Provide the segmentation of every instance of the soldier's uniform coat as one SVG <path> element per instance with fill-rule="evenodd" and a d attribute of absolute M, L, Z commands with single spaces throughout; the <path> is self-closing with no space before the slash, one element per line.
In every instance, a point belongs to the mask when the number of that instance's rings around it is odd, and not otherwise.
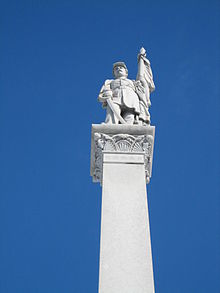
<path fill-rule="evenodd" d="M 134 82 L 136 82 L 126 78 L 117 78 L 119 79 L 110 80 L 106 80 L 105 83 L 102 88 L 99 95 L 99 101 L 103 102 L 103 107 L 106 107 L 106 103 L 105 99 L 102 99 L 103 93 L 106 91 L 112 91 L 112 99 L 114 103 L 119 105 L 124 108 L 132 109 L 136 114 L 140 114 L 140 110 L 139 99 L 137 94 L 135 91 L 135 87 Z"/>

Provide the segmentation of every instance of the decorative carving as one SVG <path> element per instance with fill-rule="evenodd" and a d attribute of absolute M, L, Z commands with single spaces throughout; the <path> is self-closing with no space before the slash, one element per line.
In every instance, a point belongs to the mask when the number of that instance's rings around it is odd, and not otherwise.
<path fill-rule="evenodd" d="M 154 139 L 152 135 L 140 135 L 134 136 L 126 134 L 122 134 L 110 135 L 105 134 L 96 132 L 94 135 L 95 148 L 94 157 L 95 159 L 93 177 L 94 181 L 102 181 L 102 169 L 103 155 L 103 151 L 114 152 L 139 152 L 144 153 L 145 168 L 146 178 L 147 183 L 149 183 L 151 175 L 152 162 L 153 148 L 153 141 Z"/>

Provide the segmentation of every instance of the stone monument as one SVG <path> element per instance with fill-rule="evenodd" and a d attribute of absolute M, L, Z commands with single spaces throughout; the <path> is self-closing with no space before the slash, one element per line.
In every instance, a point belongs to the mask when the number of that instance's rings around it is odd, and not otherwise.
<path fill-rule="evenodd" d="M 106 80 L 100 91 L 98 99 L 106 110 L 106 118 L 104 124 L 92 124 L 91 159 L 91 174 L 94 182 L 99 182 L 102 186 L 102 203 L 99 274 L 99 293 L 154 293 L 154 285 L 150 234 L 146 186 L 150 181 L 152 165 L 155 127 L 150 125 L 150 119 L 149 108 L 151 104 L 150 99 L 150 93 L 155 89 L 151 67 L 144 48 L 140 49 L 138 56 L 138 71 L 136 80 L 128 80 L 128 71 L 124 62 L 116 62 L 113 66 L 113 73 L 114 79 Z"/>

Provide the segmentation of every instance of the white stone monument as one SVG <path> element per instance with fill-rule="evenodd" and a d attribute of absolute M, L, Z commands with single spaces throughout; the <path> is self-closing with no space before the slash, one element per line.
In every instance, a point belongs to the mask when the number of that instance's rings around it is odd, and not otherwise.
<path fill-rule="evenodd" d="M 154 293 L 154 285 L 150 233 L 147 199 L 146 184 L 150 181 L 152 165 L 155 127 L 150 126 L 150 115 L 148 110 L 150 105 L 150 93 L 155 89 L 149 60 L 146 59 L 146 53 L 143 47 L 138 55 L 138 72 L 136 81 L 128 79 L 126 65 L 122 62 L 118 62 L 113 65 L 114 80 L 107 80 L 101 90 L 99 99 L 107 109 L 106 123 L 92 125 L 91 160 L 91 174 L 94 182 L 100 182 L 102 186 L 102 206 L 100 252 L 99 281 L 99 293 Z"/>

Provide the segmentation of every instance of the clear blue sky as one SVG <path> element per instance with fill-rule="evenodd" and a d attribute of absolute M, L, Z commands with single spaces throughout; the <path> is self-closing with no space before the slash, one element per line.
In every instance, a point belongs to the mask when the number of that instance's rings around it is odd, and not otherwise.
<path fill-rule="evenodd" d="M 145 46 L 152 64 L 156 89 L 152 96 L 152 124 L 156 126 L 156 136 L 152 180 L 148 188 L 156 293 L 220 293 L 220 182 L 220 52 L 220 1 L 170 1 L 75 1 L 71 0 L 13 1 L 0 1 L 0 83 L 0 293 L 96 293 L 98 284 L 98 268 L 101 192 L 100 184 L 93 184 L 89 175 L 91 123 L 101 123 L 106 115 L 97 100 L 97 95 L 104 80 L 111 77 L 113 62 L 121 60 L 127 63 L 130 78 L 135 78 L 137 69 L 136 56 L 141 46 Z"/>

